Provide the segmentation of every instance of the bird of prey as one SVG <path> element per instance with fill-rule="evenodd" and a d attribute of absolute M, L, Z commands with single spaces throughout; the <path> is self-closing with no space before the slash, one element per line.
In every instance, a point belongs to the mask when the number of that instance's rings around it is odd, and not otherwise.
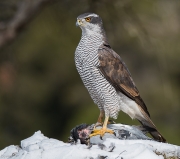
<path fill-rule="evenodd" d="M 113 131 L 107 128 L 108 121 L 109 117 L 116 119 L 120 110 L 126 113 L 133 119 L 137 119 L 150 133 L 155 140 L 163 142 L 166 142 L 165 138 L 159 133 L 156 127 L 150 118 L 150 115 L 145 104 L 140 96 L 138 89 L 137 89 L 129 71 L 127 67 L 120 57 L 110 46 L 107 39 L 102 20 L 100 16 L 94 13 L 85 13 L 78 16 L 77 19 L 76 25 L 80 27 L 82 31 L 82 35 L 79 43 L 76 49 L 75 54 L 75 64 L 78 72 L 83 82 L 95 104 L 97 104 L 100 110 L 100 114 L 97 123 L 101 123 L 105 114 L 105 117 L 102 129 L 94 129 L 94 133 L 90 136 L 96 135 L 100 135 L 102 136 L 106 133 L 113 133 Z"/>

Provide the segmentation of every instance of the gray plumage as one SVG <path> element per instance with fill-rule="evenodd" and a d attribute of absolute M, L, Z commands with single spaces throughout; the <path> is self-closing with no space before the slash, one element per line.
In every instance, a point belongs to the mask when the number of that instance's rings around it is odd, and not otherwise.
<path fill-rule="evenodd" d="M 96 144 L 103 143 L 107 138 L 111 138 L 123 140 L 139 140 L 137 139 L 144 140 L 151 140 L 153 139 L 147 136 L 146 137 L 147 130 L 145 129 L 141 126 L 132 126 L 121 124 L 110 124 L 109 123 L 108 128 L 113 130 L 114 132 L 114 134 L 112 134 L 106 133 L 101 139 L 99 135 L 91 137 L 89 141 L 89 136 L 93 130 L 95 124 L 90 125 L 84 124 L 82 124 L 78 125 L 71 130 L 71 134 L 68 142 L 73 144 L 78 142 L 78 139 L 80 139 L 81 144 L 85 144 L 89 145 L 92 144 Z M 98 128 L 101 128 L 101 126 L 98 126 Z"/>
<path fill-rule="evenodd" d="M 106 134 L 101 138 L 98 137 L 100 136 L 97 136 L 90 138 L 90 143 L 93 144 L 103 143 L 107 138 L 112 138 L 117 139 L 117 138 L 121 140 L 152 140 L 152 139 L 145 135 L 138 127 L 126 125 L 120 124 L 109 124 L 108 127 L 109 128 L 114 130 L 115 135 L 113 134 Z"/>
<path fill-rule="evenodd" d="M 125 64 L 122 60 L 119 55 L 112 50 L 108 42 L 103 26 L 102 20 L 97 14 L 91 13 L 86 13 L 77 17 L 77 24 L 82 30 L 82 36 L 80 41 L 76 49 L 75 54 L 75 61 L 76 67 L 84 84 L 88 91 L 95 104 L 97 104 L 101 112 L 104 112 L 107 119 L 111 117 L 116 119 L 120 110 L 126 113 L 133 119 L 135 118 L 139 120 L 141 124 L 146 127 L 151 129 L 151 135 L 155 138 L 160 141 L 166 141 L 162 136 L 157 130 L 150 118 L 150 116 L 146 106 L 139 94 L 139 92 L 135 85 L 130 73 Z M 101 115 L 99 118 L 103 116 Z"/>
<path fill-rule="evenodd" d="M 103 44 L 104 39 L 103 30 L 97 25 L 96 24 L 97 29 L 96 33 L 90 31 L 84 30 L 83 31 L 81 39 L 75 53 L 75 59 L 76 67 L 80 75 L 83 82 L 89 93 L 95 104 L 97 104 L 100 110 L 105 110 L 106 115 L 116 119 L 119 111 L 120 109 L 117 93 L 113 86 L 106 80 L 99 70 L 100 63 L 99 62 L 98 55 L 98 51 L 99 47 Z M 90 14 L 93 15 L 95 14 Z"/>

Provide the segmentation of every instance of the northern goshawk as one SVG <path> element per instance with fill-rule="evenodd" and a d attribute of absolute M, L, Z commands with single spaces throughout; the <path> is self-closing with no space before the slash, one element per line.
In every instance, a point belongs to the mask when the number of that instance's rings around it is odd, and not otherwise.
<path fill-rule="evenodd" d="M 94 130 L 94 135 L 100 134 L 102 136 L 105 132 L 113 133 L 112 130 L 107 129 L 107 125 L 109 117 L 116 119 L 120 110 L 126 113 L 133 119 L 137 119 L 143 126 L 147 128 L 154 139 L 162 142 L 166 142 L 165 138 L 158 132 L 156 127 L 150 118 L 150 115 L 145 104 L 141 98 L 129 71 L 125 64 L 122 60 L 120 56 L 111 48 L 109 44 L 103 27 L 102 19 L 97 14 L 91 13 L 85 13 L 78 16 L 77 19 L 76 25 L 82 29 L 82 36 L 80 41 L 76 49 L 75 54 L 75 61 L 76 67 L 84 84 L 88 91 L 95 104 L 97 104 L 100 110 L 100 114 L 98 119 L 98 123 L 102 123 L 102 119 L 105 113 L 105 118 L 103 128 L 99 130 L 97 129 Z"/>

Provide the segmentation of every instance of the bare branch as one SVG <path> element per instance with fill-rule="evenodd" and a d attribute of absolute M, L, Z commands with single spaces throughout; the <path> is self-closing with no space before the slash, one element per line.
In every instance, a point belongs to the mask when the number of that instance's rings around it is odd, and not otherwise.
<path fill-rule="evenodd" d="M 41 10 L 45 4 L 56 1 L 54 0 L 23 0 L 20 5 L 15 15 L 10 22 L 6 24 L 2 22 L 0 22 L 0 48 L 1 48 L 10 42 L 13 41 L 26 25 L 33 17 L 33 16 Z"/>

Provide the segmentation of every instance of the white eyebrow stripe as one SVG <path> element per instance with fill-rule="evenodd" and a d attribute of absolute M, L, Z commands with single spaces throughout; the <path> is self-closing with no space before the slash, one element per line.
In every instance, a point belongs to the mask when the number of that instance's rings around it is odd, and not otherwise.
<path fill-rule="evenodd" d="M 90 14 L 84 18 L 91 16 L 98 17 L 98 15 L 96 14 Z"/>

